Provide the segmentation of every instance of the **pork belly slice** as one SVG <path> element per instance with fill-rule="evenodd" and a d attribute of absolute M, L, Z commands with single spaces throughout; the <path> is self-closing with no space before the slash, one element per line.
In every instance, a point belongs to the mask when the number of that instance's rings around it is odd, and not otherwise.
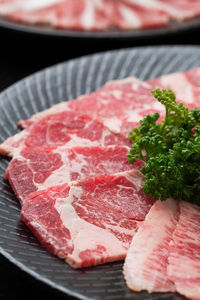
<path fill-rule="evenodd" d="M 141 0 L 72 0 L 8 0 L 6 1 L 0 0 L 0 14 L 4 15 L 12 20 L 19 22 L 23 22 L 31 24 L 47 24 L 57 28 L 75 30 L 88 30 L 93 31 L 117 28 L 124 30 L 143 28 L 162 27 L 168 24 L 169 20 L 182 20 L 194 17 L 200 15 L 200 5 L 199 0 L 147 0 L 149 1 Z"/>
<path fill-rule="evenodd" d="M 133 166 L 128 163 L 127 155 L 129 151 L 129 148 L 124 146 L 111 146 L 109 147 L 78 147 L 66 149 L 61 149 L 57 148 L 53 149 L 49 148 L 25 148 L 11 160 L 5 174 L 5 178 L 8 179 L 16 195 L 21 203 L 23 203 L 25 199 L 30 193 L 57 185 L 61 185 L 67 182 L 89 178 L 93 176 L 97 176 L 116 173 L 134 169 L 140 169 L 144 162 L 137 160 Z"/>
<path fill-rule="evenodd" d="M 133 11 L 137 11 L 135 7 L 134 9 L 134 4 L 135 6 L 137 5 L 143 7 L 143 9 L 153 13 L 153 21 L 155 22 L 157 21 L 159 26 L 159 17 L 166 16 L 167 20 L 175 20 L 179 21 L 192 18 L 200 15 L 200 5 L 199 0 L 175 0 L 177 1 L 171 0 L 147 0 L 149 1 L 143 0 L 121 0 L 121 1 L 129 3 L 129 5 L 133 4 Z M 150 26 L 147 21 L 147 28 L 152 26 Z M 158 20 L 155 20 L 157 16 Z M 160 23 L 161 27 L 162 23 Z M 144 19 L 145 17 L 141 18 Z M 165 24 L 164 22 L 163 25 Z"/>
<path fill-rule="evenodd" d="M 50 188 L 39 192 L 34 193 L 27 197 L 21 211 L 22 220 L 26 223 L 43 245 L 52 253 L 64 259 L 74 268 L 80 268 L 113 261 L 124 259 L 133 236 L 153 203 L 153 199 L 145 195 L 141 189 L 144 179 L 139 171 L 133 170 L 111 175 L 101 176 L 78 182 Z"/>
<path fill-rule="evenodd" d="M 54 147 L 97 146 L 120 145 L 131 145 L 130 141 L 119 134 L 115 134 L 110 131 L 101 123 L 95 120 L 93 120 L 88 116 L 80 115 L 73 111 L 67 111 L 48 116 L 26 128 L 21 132 L 7 139 L 4 143 L 0 145 L 0 153 L 9 156 L 17 155 L 24 147 L 38 147 L 42 148 L 47 147 Z"/>
<path fill-rule="evenodd" d="M 179 221 L 177 225 L 173 234 L 173 238 L 170 244 L 169 253 L 169 264 L 167 269 L 168 277 L 175 283 L 176 291 L 190 299 L 200 299 L 200 207 L 190 203 L 181 200 L 180 205 L 180 216 Z"/>
<path fill-rule="evenodd" d="M 75 100 L 58 104 L 45 111 L 32 116 L 29 120 L 20 122 L 20 126 L 25 127 L 49 115 L 66 111 L 71 110 L 76 112 L 82 114 L 83 112 L 94 119 L 96 119 L 106 126 L 110 130 L 115 133 L 119 133 L 125 137 L 127 137 L 132 128 L 138 125 L 140 120 L 148 113 L 153 113 L 157 111 L 164 115 L 164 111 L 163 106 L 151 95 L 151 86 L 133 77 L 130 77 L 123 80 L 118 80 L 107 83 L 104 87 L 93 93 L 81 97 Z"/>
<path fill-rule="evenodd" d="M 191 70 L 183 72 L 179 72 L 166 75 L 160 77 L 149 81 L 147 82 L 153 87 L 151 88 L 156 88 L 158 87 L 166 89 L 171 89 L 176 93 L 177 99 L 180 99 L 187 107 L 192 108 L 196 107 L 200 110 L 200 68 L 196 68 Z"/>
<path fill-rule="evenodd" d="M 158 7 L 170 15 L 172 19 L 179 21 L 179 20 L 183 20 L 192 18 L 200 15 L 200 4 L 199 0 L 175 0 L 177 1 L 171 0 L 156 0 Z"/>
<path fill-rule="evenodd" d="M 80 30 L 91 30 L 89 31 L 103 30 L 109 27 L 109 21 L 104 15 L 104 9 L 102 0 L 59 0 L 50 0 L 46 1 L 38 0 L 29 0 L 25 1 L 21 0 L 21 5 L 15 5 L 15 9 L 9 11 L 9 4 L 7 7 L 7 14 L 6 11 L 6 6 L 2 7 L 2 12 L 9 18 L 13 20 L 18 22 L 22 22 L 34 24 L 47 24 L 57 28 L 63 29 Z M 1 4 L 0 6 L 0 13 L 1 11 Z"/>
<path fill-rule="evenodd" d="M 127 285 L 131 290 L 138 291 L 145 290 L 150 293 L 155 292 L 173 292 L 176 290 L 174 285 L 167 275 L 167 269 L 169 250 L 169 242 L 171 241 L 173 232 L 177 223 L 179 214 L 179 209 L 178 202 L 171 199 L 167 200 L 162 202 L 157 200 L 153 206 L 152 206 L 144 221 L 138 231 L 133 238 L 131 245 L 128 251 L 124 266 L 124 273 Z"/>
<path fill-rule="evenodd" d="M 140 1 L 132 0 L 105 0 L 105 13 L 107 17 L 114 26 L 121 29 L 126 30 L 142 28 L 146 28 L 161 27 L 165 25 L 169 22 L 169 15 L 164 12 L 158 9 L 158 6 L 151 7 L 150 5 L 144 5 L 144 3 L 141 5 Z"/>

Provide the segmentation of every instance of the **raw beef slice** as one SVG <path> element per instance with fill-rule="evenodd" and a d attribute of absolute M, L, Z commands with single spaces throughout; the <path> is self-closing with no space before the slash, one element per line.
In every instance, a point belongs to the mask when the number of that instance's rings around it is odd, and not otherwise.
<path fill-rule="evenodd" d="M 144 5 L 141 0 L 140 1 L 130 0 L 105 0 L 106 6 L 105 13 L 107 17 L 110 21 L 116 27 L 126 30 L 140 28 L 146 28 L 161 27 L 167 24 L 169 20 L 169 18 L 167 14 L 159 9 L 158 6 L 152 7 L 148 4 Z"/>
<path fill-rule="evenodd" d="M 9 156 L 17 155 L 24 147 L 59 147 L 90 146 L 126 145 L 131 145 L 130 141 L 118 134 L 114 134 L 105 127 L 100 122 L 93 120 L 88 116 L 80 115 L 73 111 L 67 111 L 49 115 L 37 122 L 33 123 L 33 124 L 14 136 L 7 139 L 4 143 L 0 145 L 0 153 Z"/>
<path fill-rule="evenodd" d="M 200 4 L 199 0 L 175 0 L 177 1 L 171 0 L 156 0 L 157 2 L 158 7 L 170 15 L 172 19 L 179 20 L 189 19 L 200 15 Z"/>
<path fill-rule="evenodd" d="M 39 148 L 24 148 L 19 155 L 15 156 L 10 163 L 5 174 L 5 178 L 8 179 L 16 195 L 21 203 L 23 203 L 25 198 L 29 194 L 38 190 L 45 189 L 49 187 L 71 182 L 72 181 L 84 179 L 94 176 L 106 175 L 134 169 L 140 169 L 143 164 L 143 161 L 137 161 L 133 166 L 128 163 L 127 155 L 130 148 L 123 146 L 111 146 L 109 147 L 81 147 L 65 149 L 53 148 L 54 149 L 46 148 L 43 149 Z"/>
<path fill-rule="evenodd" d="M 181 200 L 180 205 L 180 218 L 173 235 L 173 239 L 170 244 L 169 253 L 169 263 L 167 271 L 169 278 L 175 283 L 176 291 L 190 299 L 200 299 L 200 207 L 190 203 Z"/>
<path fill-rule="evenodd" d="M 42 0 L 25 0 L 27 1 L 21 0 L 21 6 L 15 4 L 15 9 L 9 11 L 9 5 L 8 5 L 6 14 L 6 6 L 2 7 L 2 11 L 6 16 L 15 21 L 19 22 L 23 22 L 35 24 L 48 24 L 54 27 L 63 29 L 80 30 L 89 30 L 93 31 L 106 29 L 109 25 L 109 20 L 104 17 L 104 8 L 102 0 L 60 0 L 50 0 L 46 1 Z M 0 13 L 1 11 L 1 4 L 0 6 Z"/>
<path fill-rule="evenodd" d="M 178 101 L 183 101 L 185 105 L 191 108 L 196 107 L 200 108 L 200 69 L 198 68 L 189 71 L 170 74 L 144 83 L 134 77 L 130 77 L 122 80 L 111 81 L 99 90 L 88 95 L 85 95 L 75 100 L 67 102 L 63 102 L 54 106 L 49 109 L 34 115 L 29 120 L 19 122 L 22 127 L 26 127 L 35 122 L 49 115 L 66 111 L 71 110 L 78 112 L 84 111 L 90 116 L 97 119 L 113 132 L 120 133 L 126 137 L 133 127 L 138 126 L 140 120 L 148 113 L 152 114 L 157 111 L 161 114 L 161 118 L 165 115 L 164 107 L 151 95 L 151 90 L 158 87 L 163 88 L 170 88 L 175 91 Z"/>
<path fill-rule="evenodd" d="M 192 108 L 196 107 L 200 110 L 200 68 L 196 68 L 191 70 L 183 72 L 174 73 L 162 76 L 163 77 L 158 78 L 148 81 L 148 82 L 152 87 L 153 88 L 158 88 L 156 87 L 167 89 L 172 89 L 176 94 L 177 99 L 181 100 L 187 107 Z"/>
<path fill-rule="evenodd" d="M 161 27 L 167 25 L 172 20 L 182 20 L 195 17 L 200 15 L 200 5 L 199 0 L 147 0 L 149 1 L 141 0 L 72 0 L 4 0 L 0 0 L 0 14 L 4 15 L 14 21 L 35 24 L 47 24 L 56 28 L 76 30 L 88 30 L 93 31 L 97 30 L 102 31 L 108 29 L 118 28 L 125 30 L 129 30 L 137 28 L 144 28 Z"/>
<path fill-rule="evenodd" d="M 138 126 L 140 120 L 148 113 L 153 113 L 157 111 L 164 115 L 164 106 L 159 103 L 151 94 L 151 86 L 133 77 L 130 77 L 123 80 L 112 81 L 108 83 L 100 89 L 88 95 L 85 95 L 75 100 L 58 104 L 45 111 L 32 116 L 32 118 L 26 121 L 19 122 L 21 127 L 27 127 L 34 122 L 42 119 L 52 114 L 59 113 L 71 110 L 81 114 L 83 112 L 94 119 L 96 119 L 113 132 L 120 134 L 126 137 L 133 127 Z"/>
<path fill-rule="evenodd" d="M 179 214 L 179 209 L 178 202 L 172 199 L 167 200 L 162 202 L 157 200 L 153 206 L 152 206 L 144 221 L 138 231 L 133 238 L 131 245 L 128 251 L 124 266 L 124 273 L 127 284 L 130 289 L 137 291 L 146 290 L 149 292 L 175 292 L 175 287 L 172 281 L 167 277 L 167 269 L 169 250 L 169 242 L 171 241 L 173 232 L 177 223 Z"/>
<path fill-rule="evenodd" d="M 53 187 L 46 190 L 34 193 L 27 197 L 22 209 L 21 214 L 22 219 L 29 227 L 40 241 L 54 254 L 64 259 L 74 268 L 79 268 L 124 259 L 133 236 L 137 230 L 139 225 L 144 219 L 150 208 L 153 203 L 153 199 L 145 195 L 141 189 L 144 179 L 139 171 L 134 170 L 120 173 L 113 175 L 109 175 L 93 178 L 75 183 L 70 185 L 65 184 L 61 186 Z"/>

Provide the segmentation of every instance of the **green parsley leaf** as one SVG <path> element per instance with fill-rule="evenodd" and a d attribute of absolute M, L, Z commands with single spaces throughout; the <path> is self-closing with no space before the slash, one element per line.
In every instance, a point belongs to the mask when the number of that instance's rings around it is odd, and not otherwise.
<path fill-rule="evenodd" d="M 183 105 L 183 103 L 177 103 L 175 93 L 171 90 L 165 90 L 157 89 L 152 91 L 153 96 L 161 103 L 165 106 L 166 115 L 161 124 L 157 122 L 160 116 L 157 112 L 152 115 L 147 115 L 140 122 L 140 126 L 135 128 L 130 132 L 129 137 L 133 143 L 128 156 L 129 163 L 132 164 L 138 159 L 145 161 L 145 165 L 141 170 L 146 180 L 142 188 L 146 194 L 150 194 L 156 199 L 166 200 L 167 198 L 172 197 L 177 200 L 184 200 L 195 203 L 200 205 L 200 110 L 195 108 L 191 110 Z"/>

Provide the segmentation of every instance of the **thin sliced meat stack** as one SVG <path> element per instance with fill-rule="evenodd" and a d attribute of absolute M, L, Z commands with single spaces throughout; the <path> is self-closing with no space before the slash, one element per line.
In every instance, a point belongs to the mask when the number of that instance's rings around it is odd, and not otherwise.
<path fill-rule="evenodd" d="M 68 111 L 50 115 L 33 124 L 14 136 L 7 139 L 4 143 L 0 145 L 0 153 L 5 155 L 12 156 L 17 154 L 25 147 L 39 147 L 43 148 L 48 147 L 59 147 L 90 146 L 126 145 L 130 145 L 130 141 L 118 134 L 115 134 L 110 131 L 99 122 L 88 117 L 90 116 L 80 115 L 73 111 Z"/>
<path fill-rule="evenodd" d="M 191 70 L 183 72 L 179 72 L 170 74 L 148 81 L 148 84 L 153 88 L 158 88 L 156 87 L 167 89 L 171 89 L 176 93 L 177 99 L 180 99 L 184 104 L 190 108 L 196 107 L 200 110 L 200 68 L 196 68 Z"/>
<path fill-rule="evenodd" d="M 53 186 L 59 185 L 73 181 L 103 175 L 116 173 L 134 169 L 140 169 L 143 164 L 143 161 L 137 161 L 133 166 L 128 163 L 127 156 L 129 148 L 124 146 L 114 146 L 110 147 L 81 147 L 65 149 L 53 148 L 54 149 L 46 148 L 43 149 L 39 148 L 25 148 L 17 155 L 10 162 L 5 174 L 5 178 L 8 179 L 15 193 L 22 204 L 23 204 L 24 200 L 30 193 Z"/>
<path fill-rule="evenodd" d="M 169 250 L 169 242 L 171 241 L 173 232 L 177 223 L 179 214 L 179 209 L 178 202 L 171 199 L 162 202 L 158 201 L 155 202 L 138 231 L 133 238 L 131 245 L 128 251 L 124 266 L 124 273 L 127 285 L 131 289 L 137 291 L 146 290 L 149 292 L 175 292 L 175 287 L 172 281 L 167 277 L 167 270 Z"/>
<path fill-rule="evenodd" d="M 67 184 L 31 194 L 26 200 L 22 208 L 21 215 L 22 219 L 29 227 L 40 241 L 54 254 L 66 260 L 73 268 L 78 268 L 124 259 L 133 236 L 137 230 L 140 223 L 145 217 L 153 203 L 153 199 L 145 195 L 141 189 L 144 179 L 139 171 L 127 171 L 127 172 L 93 178 L 68 185 Z"/>
<path fill-rule="evenodd" d="M 180 218 L 173 235 L 173 239 L 170 244 L 169 253 L 170 251 L 168 270 L 167 268 L 168 277 L 175 283 L 176 291 L 190 299 L 200 299 L 200 207 L 190 203 L 181 200 L 180 205 Z"/>

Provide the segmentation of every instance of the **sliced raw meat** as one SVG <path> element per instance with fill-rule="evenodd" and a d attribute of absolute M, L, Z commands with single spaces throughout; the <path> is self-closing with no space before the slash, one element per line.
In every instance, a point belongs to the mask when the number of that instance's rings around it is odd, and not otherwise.
<path fill-rule="evenodd" d="M 56 112 L 60 113 L 61 111 L 72 110 L 80 113 L 84 112 L 93 118 L 98 120 L 113 132 L 122 134 L 126 138 L 133 127 L 138 125 L 140 120 L 148 113 L 153 113 L 157 111 L 164 115 L 164 107 L 151 95 L 151 86 L 133 77 L 130 77 L 123 80 L 114 81 L 110 82 L 100 89 L 92 94 L 83 96 L 78 99 L 69 102 L 65 102 L 58 104 L 50 109 L 35 115 L 29 120 L 20 122 L 21 126 L 25 127 L 29 126 L 33 122 L 41 119 L 46 116 Z"/>
<path fill-rule="evenodd" d="M 83 181 L 78 182 L 69 186 L 67 184 L 31 194 L 26 200 L 22 208 L 21 214 L 22 220 L 26 223 L 41 242 L 54 254 L 66 260 L 73 268 L 79 268 L 124 259 L 133 236 L 137 230 L 140 223 L 148 212 L 153 202 L 152 198 L 145 195 L 141 189 L 144 179 L 139 171 L 129 171 L 121 173 L 93 178 Z"/>
<path fill-rule="evenodd" d="M 74 110 L 81 112 L 86 105 L 88 108 L 87 113 L 100 121 L 113 132 L 120 133 L 126 137 L 133 127 L 138 125 L 140 120 L 148 113 L 153 113 L 157 111 L 164 114 L 164 110 L 163 107 L 152 95 L 150 87 L 145 83 L 140 81 L 133 77 L 131 77 L 121 81 L 112 82 L 108 84 L 101 90 L 95 94 L 88 95 L 75 101 L 70 101 L 69 106 Z"/>
<path fill-rule="evenodd" d="M 162 77 L 148 81 L 148 82 L 152 87 L 153 88 L 158 87 L 167 89 L 171 89 L 176 93 L 177 99 L 180 99 L 186 105 L 190 108 L 192 108 L 196 107 L 200 109 L 200 68 L 196 68 L 185 72 L 172 73 L 172 74 L 162 76 Z"/>
<path fill-rule="evenodd" d="M 106 4 L 105 14 L 110 21 L 115 27 L 126 30 L 130 29 L 141 28 L 146 28 L 161 27 L 167 24 L 170 18 L 162 11 L 157 8 L 148 7 L 139 3 L 141 1 L 127 0 L 108 0 L 110 1 L 105 0 Z"/>
<path fill-rule="evenodd" d="M 130 141 L 118 134 L 114 134 L 104 127 L 100 122 L 93 120 L 88 116 L 80 115 L 72 111 L 67 111 L 48 116 L 28 127 L 21 132 L 12 137 L 8 138 L 4 143 L 0 145 L 0 153 L 5 155 L 12 156 L 19 153 L 24 147 L 58 147 L 91 146 L 125 145 L 130 145 Z"/>
<path fill-rule="evenodd" d="M 178 202 L 171 199 L 166 200 L 168 201 L 156 201 L 150 210 L 144 221 L 136 234 L 133 238 L 131 245 L 128 251 L 124 266 L 124 273 L 127 284 L 130 289 L 137 291 L 146 290 L 149 292 L 168 292 L 166 291 L 174 292 L 175 290 L 174 284 L 167 278 L 167 267 L 169 251 L 169 243 L 172 238 L 172 235 L 178 220 L 179 210 Z"/>
<path fill-rule="evenodd" d="M 96 91 L 89 94 L 83 95 L 78 98 L 71 101 L 66 102 L 62 102 L 53 106 L 48 109 L 38 113 L 34 114 L 29 120 L 21 121 L 18 123 L 20 127 L 25 128 L 30 125 L 34 122 L 40 120 L 45 117 L 52 114 L 59 113 L 64 111 L 73 110 L 74 107 L 82 112 L 83 108 L 87 108 L 86 114 L 90 114 L 97 116 L 99 108 L 105 107 L 104 110 L 106 113 L 113 115 L 112 111 L 106 110 L 106 106 L 107 107 L 109 103 L 111 108 L 113 109 L 117 99 L 117 103 L 120 102 L 120 96 L 129 97 L 128 101 L 130 102 L 131 97 L 132 93 L 136 93 L 139 85 L 142 84 L 142 86 L 148 87 L 148 85 L 144 83 L 135 77 L 129 77 L 124 79 L 111 81 L 107 83 L 102 87 Z M 119 110 L 115 109 L 115 113 L 120 114 Z M 99 104 L 97 101 L 97 99 L 102 102 Z"/>
<path fill-rule="evenodd" d="M 147 0 L 89 0 L 40 0 L 0 0 L 0 13 L 14 21 L 35 24 L 47 24 L 56 28 L 76 30 L 97 30 L 101 31 L 107 29 L 117 28 L 125 30 L 141 28 L 164 27 L 172 20 L 182 20 L 195 17 L 200 15 L 200 5 L 199 0 Z"/>
<path fill-rule="evenodd" d="M 169 257 L 168 274 L 169 278 L 175 283 L 176 291 L 190 299 L 200 299 L 200 207 L 193 204 L 187 202 L 181 201 L 180 204 L 180 218 L 173 235 L 173 239 L 170 245 L 169 251 L 170 253 Z"/>
<path fill-rule="evenodd" d="M 49 7 L 49 6 L 63 1 L 64 0 L 0 0 L 0 13 L 4 14 L 20 10 L 27 11 L 27 12 Z"/>
<path fill-rule="evenodd" d="M 90 177 L 116 173 L 134 169 L 140 169 L 143 164 L 143 161 L 138 161 L 133 165 L 128 164 L 127 156 L 129 149 L 128 147 L 113 146 L 111 147 L 90 147 L 92 148 L 85 147 L 64 149 L 34 148 L 24 148 L 19 155 L 15 156 L 10 163 L 5 174 L 5 178 L 8 179 L 16 195 L 22 204 L 26 196 L 32 192 L 54 186 L 61 185 L 67 182 L 89 178 Z"/>
<path fill-rule="evenodd" d="M 177 21 L 192 18 L 200 15 L 200 5 L 199 0 L 175 0 L 177 1 L 171 0 L 147 0 L 149 1 L 143 0 L 121 0 L 127 2 L 130 6 L 132 3 L 134 11 L 137 12 L 137 10 L 136 5 L 142 7 L 143 7 L 144 11 L 148 11 L 152 13 L 154 18 L 153 17 L 153 22 L 155 17 L 155 23 L 156 21 L 156 16 L 159 20 L 159 16 L 161 18 L 164 14 L 168 19 L 177 20 Z M 166 24 L 161 22 L 160 26 Z M 142 21 L 145 17 L 145 14 L 142 19 Z M 158 24 L 159 26 L 159 21 Z"/>
<path fill-rule="evenodd" d="M 21 7 L 16 5 L 16 9 L 7 13 L 6 16 L 11 19 L 18 22 L 23 22 L 37 24 L 48 24 L 54 27 L 63 29 L 82 30 L 102 30 L 106 29 L 109 25 L 109 21 L 105 18 L 104 13 L 104 9 L 103 5 L 102 0 L 60 0 L 48 0 L 42 1 L 30 0 L 26 2 L 22 1 L 21 3 Z"/>
<path fill-rule="evenodd" d="M 172 19 L 179 20 L 189 19 L 200 15 L 200 4 L 199 0 L 175 0 L 177 1 L 171 0 L 156 0 L 158 7 L 170 15 Z"/>

